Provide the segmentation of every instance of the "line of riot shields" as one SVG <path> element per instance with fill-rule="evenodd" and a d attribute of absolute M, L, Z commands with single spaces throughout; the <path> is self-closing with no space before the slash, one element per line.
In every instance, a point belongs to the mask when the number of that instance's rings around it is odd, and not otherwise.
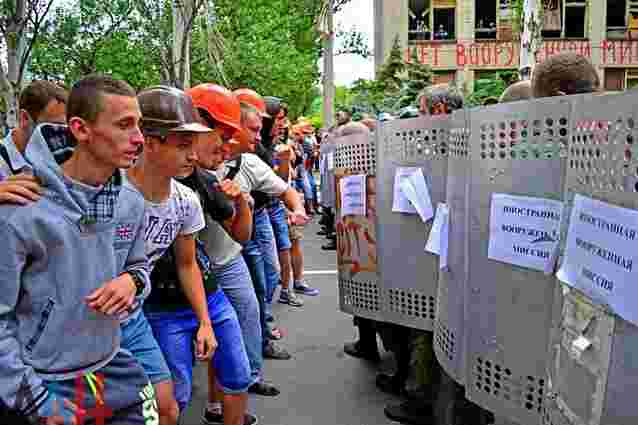
<path fill-rule="evenodd" d="M 500 418 L 522 425 L 633 425 L 638 417 L 638 404 L 631 401 L 638 392 L 638 326 L 624 319 L 598 299 L 559 280 L 555 273 L 564 259 L 565 241 L 575 197 L 579 195 L 631 210 L 638 210 L 638 95 L 631 92 L 622 94 L 566 96 L 456 111 L 450 115 L 382 122 L 372 136 L 357 134 L 334 139 L 322 146 L 322 199 L 330 199 L 337 215 L 338 276 L 341 310 L 354 315 L 433 332 L 434 350 L 439 364 L 465 391 L 466 398 Z M 488 258 L 492 201 L 494 193 L 559 201 L 563 204 L 559 242 L 549 270 L 536 270 Z M 447 237 L 447 267 L 440 268 L 438 257 L 423 250 L 432 228 L 432 220 L 424 224 L 419 215 L 393 212 L 397 169 L 408 167 L 422 169 L 433 205 L 445 202 L 450 213 Z M 351 174 L 366 174 L 366 214 L 341 216 L 340 179 Z"/>

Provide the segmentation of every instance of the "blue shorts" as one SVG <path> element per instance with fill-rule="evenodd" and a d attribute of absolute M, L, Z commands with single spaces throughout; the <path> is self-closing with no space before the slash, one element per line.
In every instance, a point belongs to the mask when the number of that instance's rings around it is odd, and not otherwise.
<path fill-rule="evenodd" d="M 63 381 L 43 381 L 49 392 L 49 398 L 40 413 L 46 415 L 56 414 L 65 418 L 65 424 L 70 423 L 74 414 L 64 403 L 64 399 L 72 401 L 80 408 L 85 410 L 87 415 L 77 422 L 100 423 L 106 423 L 114 425 L 143 425 L 151 423 L 157 423 L 158 419 L 154 389 L 139 363 L 130 352 L 121 349 L 114 358 L 106 365 L 92 374 L 85 374 L 79 378 Z M 98 385 L 99 380 L 102 384 Z"/>
<path fill-rule="evenodd" d="M 289 236 L 289 230 L 286 213 L 282 202 L 278 201 L 272 206 L 268 208 L 268 211 L 272 227 L 275 237 L 276 246 L 278 251 L 289 250 L 292 246 Z"/>
<path fill-rule="evenodd" d="M 165 360 L 159 345 L 154 336 L 150 325 L 143 311 L 140 311 L 121 325 L 122 334 L 121 347 L 131 352 L 141 365 L 153 385 L 162 382 L 167 381 L 172 379 L 170 370 Z"/>
<path fill-rule="evenodd" d="M 235 311 L 222 290 L 208 295 L 208 308 L 218 346 L 212 360 L 217 374 L 217 380 L 225 394 L 239 394 L 247 392 L 248 388 L 254 381 L 251 376 L 251 370 L 242 337 L 241 329 Z M 177 311 L 147 313 L 149 322 L 165 357 L 173 376 L 175 397 L 182 411 L 186 408 L 192 397 L 193 369 L 195 358 L 193 347 L 199 325 L 198 321 L 192 309 Z"/>

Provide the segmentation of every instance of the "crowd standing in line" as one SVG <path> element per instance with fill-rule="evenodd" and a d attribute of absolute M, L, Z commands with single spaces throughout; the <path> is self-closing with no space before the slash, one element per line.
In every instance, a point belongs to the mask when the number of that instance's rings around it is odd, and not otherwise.
<path fill-rule="evenodd" d="M 272 300 L 297 308 L 304 306 L 302 296 L 316 296 L 320 293 L 303 279 L 303 227 L 312 215 L 321 214 L 321 234 L 329 240 L 323 250 L 336 250 L 335 211 L 320 201 L 315 174 L 321 144 L 336 137 L 376 131 L 378 122 L 368 116 L 356 124 L 347 110 L 337 113 L 337 126 L 318 139 L 311 124 L 303 116 L 291 124 L 286 103 L 275 97 L 264 97 L 248 88 L 232 91 L 215 84 L 201 84 L 186 91 L 164 86 L 149 87 L 136 94 L 129 84 L 106 75 L 90 75 L 75 83 L 69 92 L 48 81 L 33 81 L 21 92 L 19 124 L 0 144 L 0 238 L 5 242 L 0 262 L 0 403 L 4 423 L 82 424 L 85 419 L 105 419 L 108 424 L 176 424 L 192 398 L 194 359 L 208 362 L 208 403 L 202 415 L 202 424 L 254 425 L 258 417 L 247 411 L 247 393 L 273 397 L 281 391 L 265 379 L 264 359 L 286 360 L 292 357 L 280 341 L 285 335 L 273 315 Z M 432 349 L 432 335 L 402 326 L 355 317 L 360 340 L 343 346 L 346 354 L 378 363 L 377 333 L 397 361 L 396 374 L 378 374 L 376 382 L 379 390 L 409 397 L 407 402 L 385 407 L 387 417 L 405 423 L 424 423 L 423 400 L 433 400 L 442 387 L 468 415 L 485 414 L 464 399 L 463 392 L 437 365 Z M 531 82 L 516 83 L 502 95 L 501 102 L 597 91 L 600 85 L 596 71 L 585 58 L 571 53 L 553 56 L 537 67 Z M 464 106 L 462 97 L 446 84 L 428 87 L 417 99 L 421 115 L 447 114 Z M 426 342 L 419 364 L 426 366 L 426 387 L 407 392 L 416 337 Z"/>

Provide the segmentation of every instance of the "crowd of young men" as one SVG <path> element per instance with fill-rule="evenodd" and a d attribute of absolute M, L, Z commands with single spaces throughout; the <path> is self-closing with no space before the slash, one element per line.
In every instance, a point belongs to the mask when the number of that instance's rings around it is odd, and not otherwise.
<path fill-rule="evenodd" d="M 194 360 L 208 361 L 209 401 L 201 421 L 206 424 L 255 424 L 256 416 L 247 413 L 247 392 L 276 397 L 280 391 L 263 379 L 263 359 L 290 359 L 290 354 L 273 341 L 282 335 L 273 325 L 271 303 L 278 283 L 282 285 L 279 301 L 296 307 L 303 304 L 295 294 L 318 295 L 318 291 L 304 283 L 299 268 L 299 232 L 308 219 L 302 198 L 290 184 L 294 151 L 281 140 L 285 120 L 281 100 L 243 89 L 232 92 L 215 84 L 202 84 L 186 91 L 157 85 L 137 93 L 126 83 L 101 74 L 79 80 L 69 92 L 47 81 L 34 81 L 20 94 L 20 124 L 0 143 L 0 235 L 5 242 L 0 268 L 0 412 L 2 423 L 82 424 L 86 421 L 114 424 L 176 424 L 191 398 Z M 290 285 L 290 269 L 295 269 L 294 285 Z"/>

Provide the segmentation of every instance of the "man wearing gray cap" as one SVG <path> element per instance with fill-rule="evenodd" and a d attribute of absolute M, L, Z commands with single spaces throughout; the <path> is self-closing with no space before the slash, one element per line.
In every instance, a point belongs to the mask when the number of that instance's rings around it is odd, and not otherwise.
<path fill-rule="evenodd" d="M 252 383 L 250 368 L 237 316 L 230 303 L 215 281 L 207 253 L 197 238 L 197 233 L 205 227 L 204 213 L 200 200 L 208 206 L 207 213 L 215 215 L 214 219 L 227 220 L 234 216 L 233 204 L 224 194 L 234 188 L 225 186 L 214 195 L 216 183 L 198 178 L 199 174 L 195 172 L 196 144 L 204 143 L 217 150 L 222 161 L 221 138 L 209 128 L 197 122 L 192 100 L 181 90 L 172 87 L 158 86 L 141 91 L 138 95 L 142 117 L 141 126 L 145 141 L 144 151 L 139 161 L 128 173 L 129 182 L 145 200 L 145 243 L 151 277 L 152 292 L 144 304 L 144 311 L 170 370 L 173 380 L 156 385 L 161 414 L 163 404 L 167 405 L 169 413 L 175 413 L 175 400 L 183 412 L 191 399 L 193 375 L 193 359 L 214 362 L 218 382 L 224 392 L 225 424 L 244 425 L 248 386 Z M 187 176 L 196 180 L 196 191 L 174 179 Z M 218 348 L 216 336 L 221 344 Z"/>

